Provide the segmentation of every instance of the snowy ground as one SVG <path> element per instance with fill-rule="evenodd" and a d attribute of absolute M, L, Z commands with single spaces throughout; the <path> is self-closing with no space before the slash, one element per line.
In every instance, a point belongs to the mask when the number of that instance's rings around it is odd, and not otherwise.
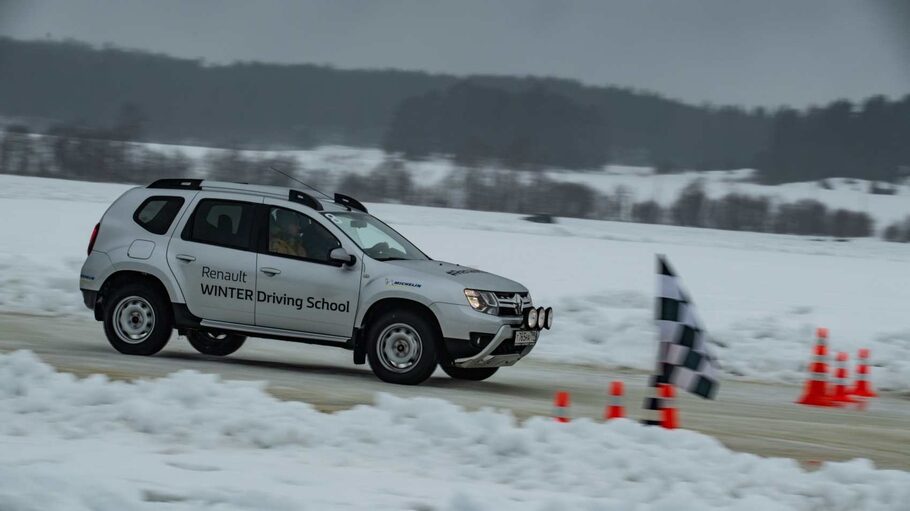
<path fill-rule="evenodd" d="M 910 294 L 906 271 L 910 253 L 907 246 L 868 239 L 840 243 L 825 239 L 609 222 L 561 219 L 558 225 L 541 225 L 521 221 L 517 215 L 376 204 L 371 211 L 395 226 L 434 258 L 471 265 L 518 280 L 529 287 L 537 303 L 555 306 L 557 313 L 556 327 L 545 335 L 531 356 L 554 360 L 648 369 L 652 366 L 655 337 L 651 320 L 655 252 L 668 254 L 701 309 L 726 373 L 758 380 L 801 381 L 815 325 L 831 328 L 833 349 L 853 352 L 860 347 L 870 347 L 875 365 L 872 376 L 879 387 L 910 390 L 910 324 L 905 313 Z M 0 175 L 0 240 L 0 311 L 86 314 L 76 285 L 90 231 L 112 200 L 128 187 L 120 185 L 74 182 Z"/>
<path fill-rule="evenodd" d="M 824 464 L 816 471 L 806 471 L 794 461 L 732 452 L 710 437 L 692 432 L 647 428 L 626 420 L 603 424 L 583 419 L 564 425 L 539 416 L 519 424 L 510 415 L 490 410 L 467 412 L 443 400 L 378 395 L 374 404 L 331 414 L 320 413 L 305 403 L 280 401 L 266 394 L 258 384 L 221 381 L 215 376 L 186 371 L 155 380 L 113 383 L 100 375 L 82 379 L 55 371 L 27 351 L 0 355 L 0 509 L 6 511 L 187 509 L 250 510 L 393 509 L 471 511 L 592 509 L 617 510 L 787 510 L 902 511 L 910 499 L 910 472 L 876 469 L 865 460 Z"/>

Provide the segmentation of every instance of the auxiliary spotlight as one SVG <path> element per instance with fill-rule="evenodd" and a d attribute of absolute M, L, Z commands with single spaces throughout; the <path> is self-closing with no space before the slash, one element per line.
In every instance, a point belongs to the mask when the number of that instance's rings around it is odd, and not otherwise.
<path fill-rule="evenodd" d="M 532 329 L 536 328 L 538 320 L 538 315 L 539 313 L 537 309 L 532 308 L 527 311 L 525 318 L 525 324 L 528 328 Z"/>

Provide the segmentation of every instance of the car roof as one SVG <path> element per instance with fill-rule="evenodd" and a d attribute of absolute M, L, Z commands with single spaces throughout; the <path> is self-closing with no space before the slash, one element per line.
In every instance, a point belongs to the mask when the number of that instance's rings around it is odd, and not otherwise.
<path fill-rule="evenodd" d="M 149 184 L 150 188 L 191 189 L 209 191 L 219 191 L 273 198 L 302 204 L 314 209 L 329 212 L 341 212 L 355 210 L 366 212 L 366 208 L 357 200 L 345 195 L 336 193 L 333 197 L 318 191 L 302 190 L 288 187 L 242 183 L 224 181 L 191 179 L 162 179 Z"/>

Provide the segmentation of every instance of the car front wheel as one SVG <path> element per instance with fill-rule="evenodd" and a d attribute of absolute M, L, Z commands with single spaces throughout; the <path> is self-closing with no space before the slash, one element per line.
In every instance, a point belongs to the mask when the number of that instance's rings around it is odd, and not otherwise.
<path fill-rule="evenodd" d="M 367 345 L 369 363 L 375 375 L 383 381 L 396 384 L 415 385 L 425 381 L 435 370 L 437 363 L 437 336 L 436 329 L 425 317 L 412 311 L 394 311 L 386 314 L 373 323 L 369 329 Z"/>

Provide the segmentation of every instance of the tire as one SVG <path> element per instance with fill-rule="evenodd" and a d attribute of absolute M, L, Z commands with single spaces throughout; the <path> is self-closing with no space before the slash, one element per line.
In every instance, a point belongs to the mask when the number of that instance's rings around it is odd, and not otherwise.
<path fill-rule="evenodd" d="M 441 366 L 444 372 L 454 379 L 474 381 L 481 381 L 490 377 L 498 371 L 499 367 L 483 368 L 462 368 L 450 365 L 442 364 Z"/>
<path fill-rule="evenodd" d="M 368 330 L 367 345 L 367 353 L 370 366 L 376 376 L 384 382 L 406 385 L 417 385 L 428 379 L 437 366 L 437 348 L 439 335 L 434 325 L 422 315 L 409 310 L 389 312 L 372 323 Z"/>
<path fill-rule="evenodd" d="M 159 292 L 150 286 L 139 283 L 131 283 L 115 289 L 104 299 L 104 331 L 109 342 L 121 354 L 148 356 L 159 352 L 169 341 L 173 326 L 173 319 L 170 304 Z"/>
<path fill-rule="evenodd" d="M 185 334 L 189 342 L 200 354 L 216 356 L 226 356 L 232 354 L 242 347 L 247 337 L 241 335 L 213 332 L 194 330 L 190 330 Z"/>

